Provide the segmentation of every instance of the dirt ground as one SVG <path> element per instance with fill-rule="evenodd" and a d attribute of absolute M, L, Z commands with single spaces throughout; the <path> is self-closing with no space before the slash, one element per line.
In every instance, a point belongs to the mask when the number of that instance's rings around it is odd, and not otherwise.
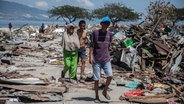
<path fill-rule="evenodd" d="M 31 62 L 31 60 L 26 62 L 26 61 L 15 60 L 12 62 L 16 63 L 13 65 L 16 67 L 18 67 L 18 72 L 20 72 L 20 74 L 30 74 L 43 79 L 49 79 L 52 77 L 54 77 L 56 79 L 55 83 L 60 84 L 62 84 L 58 82 L 58 80 L 60 76 L 61 70 L 63 70 L 63 65 L 53 65 L 46 63 L 41 62 L 43 61 L 35 61 L 33 58 Z M 58 102 L 28 102 L 31 104 L 94 104 L 95 92 L 94 94 L 93 86 L 93 82 L 87 82 L 88 86 L 86 88 L 86 84 L 80 82 L 74 85 L 68 84 L 69 87 L 68 92 L 64 93 L 64 96 L 62 101 Z M 125 101 L 121 101 L 120 102 L 119 97 L 125 93 L 123 92 L 127 92 L 132 89 L 121 86 L 117 86 L 114 80 L 112 80 L 109 93 L 111 97 L 111 100 L 106 100 L 102 94 L 102 89 L 99 90 L 99 95 L 101 100 L 111 104 L 132 104 L 132 103 Z M 57 39 L 43 43 L 35 42 L 31 42 L 27 43 L 30 44 L 32 46 L 40 44 L 44 46 L 49 46 L 49 44 L 54 43 L 56 43 L 60 41 L 60 38 L 57 38 Z M 92 74 L 92 69 L 91 65 L 87 62 L 85 70 L 86 75 L 87 74 Z M 25 104 L 21 102 L 18 102 L 6 101 L 6 104 Z M 1 64 L 0 69 L 4 69 L 12 65 L 2 65 Z M 80 66 L 79 64 L 77 72 L 77 76 L 79 77 L 80 73 Z M 66 75 L 66 78 L 68 78 L 68 72 Z M 113 68 L 113 72 L 114 71 L 117 69 Z M 52 86 L 52 84 L 48 85 L 51 86 Z"/>
<path fill-rule="evenodd" d="M 64 94 L 63 101 L 57 102 L 37 102 L 31 103 L 30 101 L 30 104 L 95 104 L 94 101 L 95 94 L 93 88 L 93 83 L 88 87 L 86 88 L 81 86 L 83 85 L 83 84 L 79 82 L 77 85 L 69 85 L 69 91 L 65 93 Z M 34 71 L 20 71 L 21 74 L 25 74 L 29 73 L 35 76 L 39 76 L 44 78 L 48 78 L 52 76 L 54 76 L 57 80 L 60 76 L 60 71 L 62 70 L 63 66 L 53 65 L 42 65 L 44 66 L 36 67 L 32 67 L 32 69 L 37 69 Z M 106 100 L 102 94 L 102 89 L 99 90 L 99 95 L 101 100 L 107 102 L 105 103 L 114 104 L 132 104 L 132 103 L 125 101 L 120 101 L 119 98 L 123 93 L 128 91 L 132 89 L 121 86 L 116 86 L 115 82 L 113 80 L 109 88 L 113 91 L 109 91 L 110 97 L 111 95 L 111 100 Z M 13 102 L 7 101 L 7 103 L 5 104 L 25 104 L 23 103 L 17 102 Z M 86 66 L 86 72 L 91 72 L 91 65 L 87 65 L 89 66 Z M 78 67 L 78 76 L 80 73 L 80 67 Z M 74 87 L 78 85 L 82 87 L 81 88 L 79 87 Z M 66 77 L 67 79 L 67 76 Z"/>

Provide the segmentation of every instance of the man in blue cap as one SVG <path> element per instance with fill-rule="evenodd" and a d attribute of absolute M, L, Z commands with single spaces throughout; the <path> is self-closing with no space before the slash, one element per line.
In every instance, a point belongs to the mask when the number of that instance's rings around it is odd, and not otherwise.
<path fill-rule="evenodd" d="M 105 74 L 107 78 L 106 85 L 102 93 L 106 99 L 110 100 L 111 99 L 107 92 L 108 86 L 110 85 L 112 78 L 112 68 L 111 64 L 110 59 L 109 47 L 112 40 L 112 34 L 109 30 L 108 32 L 107 29 L 110 25 L 110 21 L 111 22 L 109 17 L 103 17 L 101 23 L 101 29 L 97 30 L 94 31 L 92 37 L 91 43 L 90 46 L 89 61 L 92 65 L 93 69 L 93 78 L 95 82 L 94 84 L 95 90 L 95 96 L 96 96 L 95 100 L 96 102 L 100 102 L 99 96 L 98 94 L 99 82 L 101 75 L 101 69 L 103 69 Z"/>

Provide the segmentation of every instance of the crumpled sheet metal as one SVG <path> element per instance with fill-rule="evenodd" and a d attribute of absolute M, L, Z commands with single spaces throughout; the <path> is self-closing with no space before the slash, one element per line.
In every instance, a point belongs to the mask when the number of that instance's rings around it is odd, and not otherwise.
<path fill-rule="evenodd" d="M 1 77 L 0 78 L 0 82 L 3 83 L 16 84 L 21 84 L 34 85 L 39 84 L 43 85 L 48 84 L 42 80 L 41 80 L 38 78 L 19 78 L 9 79 Z"/>

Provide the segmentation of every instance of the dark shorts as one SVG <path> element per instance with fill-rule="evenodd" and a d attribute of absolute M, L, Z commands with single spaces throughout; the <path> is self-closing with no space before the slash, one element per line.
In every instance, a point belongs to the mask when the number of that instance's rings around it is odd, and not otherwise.
<path fill-rule="evenodd" d="M 85 59 L 86 59 L 86 48 L 85 47 L 81 47 L 78 51 L 78 57 L 82 59 L 82 60 Z"/>

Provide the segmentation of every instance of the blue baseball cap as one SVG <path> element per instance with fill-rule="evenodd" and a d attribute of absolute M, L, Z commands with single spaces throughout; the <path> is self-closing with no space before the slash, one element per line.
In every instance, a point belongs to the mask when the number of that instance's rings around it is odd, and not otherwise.
<path fill-rule="evenodd" d="M 110 18 L 108 17 L 103 17 L 101 22 L 111 22 Z"/>

